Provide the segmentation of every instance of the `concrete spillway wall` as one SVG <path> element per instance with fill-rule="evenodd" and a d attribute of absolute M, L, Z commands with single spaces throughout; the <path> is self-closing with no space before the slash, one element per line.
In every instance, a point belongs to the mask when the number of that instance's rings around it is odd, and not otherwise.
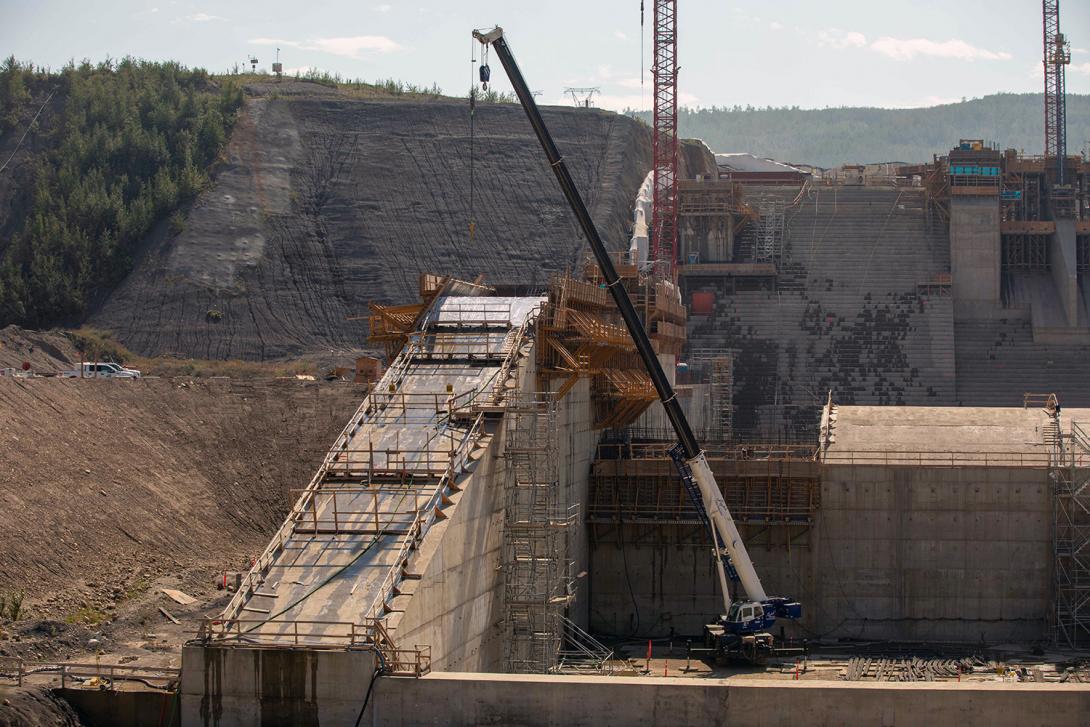
<path fill-rule="evenodd" d="M 823 469 L 820 505 L 809 533 L 795 534 L 789 546 L 773 526 L 743 525 L 753 561 L 769 593 L 795 597 L 804 604 L 804 619 L 795 627 L 798 636 L 904 640 L 981 641 L 1032 640 L 1045 638 L 1051 586 L 1051 497 L 1045 470 L 1031 467 L 950 467 L 827 465 Z M 602 633 L 651 635 L 700 634 L 703 624 L 721 608 L 710 551 L 696 532 L 686 539 L 691 545 L 670 544 L 674 533 L 660 532 L 656 538 L 641 537 L 635 528 L 625 528 L 624 543 L 615 534 L 594 544 L 591 569 L 592 629 Z"/>
<path fill-rule="evenodd" d="M 399 598 L 404 602 L 404 611 L 393 634 L 396 643 L 403 646 L 427 645 L 431 646 L 432 668 L 442 670 L 497 671 L 502 667 L 502 631 L 495 625 L 502 617 L 502 575 L 499 571 L 503 513 L 503 466 L 498 457 L 503 437 L 494 437 L 476 455 L 475 471 L 461 491 L 453 495 L 448 519 L 436 525 L 422 544 L 416 562 L 424 565 L 418 581 L 406 581 L 407 588 Z"/>

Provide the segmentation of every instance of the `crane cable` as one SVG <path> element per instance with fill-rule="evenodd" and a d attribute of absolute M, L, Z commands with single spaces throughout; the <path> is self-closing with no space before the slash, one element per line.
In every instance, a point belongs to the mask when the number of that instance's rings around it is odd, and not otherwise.
<path fill-rule="evenodd" d="M 469 242 L 473 242 L 475 237 L 475 192 L 474 165 L 475 153 L 474 148 L 475 126 L 476 92 L 476 82 L 474 64 L 476 63 L 475 52 L 476 40 L 471 37 L 471 82 L 469 94 L 469 214 L 468 230 Z"/>
<path fill-rule="evenodd" d="M 640 72 L 641 94 L 641 111 L 645 104 L 645 47 L 644 0 L 641 0 L 640 5 Z"/>

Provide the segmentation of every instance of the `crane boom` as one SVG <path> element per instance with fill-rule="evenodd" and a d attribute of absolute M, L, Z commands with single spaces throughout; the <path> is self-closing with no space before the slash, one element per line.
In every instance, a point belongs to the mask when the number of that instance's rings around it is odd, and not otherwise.
<path fill-rule="evenodd" d="M 610 259 L 605 246 L 578 190 L 545 124 L 534 99 L 505 40 L 502 28 L 497 27 L 488 32 L 474 31 L 473 36 L 482 43 L 493 47 L 533 128 L 564 194 L 591 248 L 608 289 L 653 383 L 667 416 L 684 452 L 685 461 L 698 488 L 703 504 L 714 530 L 736 569 L 739 579 L 749 598 L 763 603 L 769 600 L 753 566 L 741 537 L 703 452 L 700 448 L 673 389 L 656 355 L 650 339 Z M 729 608 L 730 600 L 721 561 L 718 566 L 725 607 Z M 786 599 L 771 599 L 782 602 Z"/>

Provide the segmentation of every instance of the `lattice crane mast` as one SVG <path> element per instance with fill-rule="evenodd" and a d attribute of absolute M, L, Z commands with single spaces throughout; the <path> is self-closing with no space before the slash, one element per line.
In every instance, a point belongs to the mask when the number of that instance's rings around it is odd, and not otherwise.
<path fill-rule="evenodd" d="M 678 211 L 677 80 L 678 76 L 676 20 L 677 0 L 653 0 L 653 62 L 652 66 L 654 103 L 653 110 L 653 191 L 651 223 L 651 259 L 659 262 L 671 273 L 677 261 Z"/>
<path fill-rule="evenodd" d="M 1065 185 L 1066 135 L 1066 105 L 1065 66 L 1070 64 L 1071 57 L 1069 44 L 1060 29 L 1059 14 L 1059 0 L 1042 0 L 1043 14 L 1045 133 L 1045 152 L 1046 164 L 1049 159 L 1054 159 L 1056 164 L 1056 185 Z"/>
<path fill-rule="evenodd" d="M 474 31 L 473 36 L 483 44 L 494 49 L 532 126 L 563 192 L 591 248 L 603 278 L 655 388 L 679 441 L 672 453 L 684 482 L 710 532 L 725 611 L 705 631 L 718 656 L 756 661 L 774 652 L 773 639 L 768 630 L 778 618 L 794 619 L 801 617 L 801 605 L 787 598 L 767 596 L 713 474 L 660 363 L 648 334 L 612 262 L 605 246 L 567 167 L 546 126 L 534 99 L 505 40 L 502 28 L 497 27 L 489 31 Z M 727 572 L 740 581 L 748 599 L 730 600 Z M 481 80 L 485 81 L 491 72 L 483 65 L 480 69 Z"/>

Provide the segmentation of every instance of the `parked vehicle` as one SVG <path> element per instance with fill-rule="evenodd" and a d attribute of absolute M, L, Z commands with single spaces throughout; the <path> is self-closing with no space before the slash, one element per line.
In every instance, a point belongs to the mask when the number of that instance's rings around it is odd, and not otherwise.
<path fill-rule="evenodd" d="M 82 368 L 60 372 L 61 377 L 68 378 L 141 378 L 141 371 L 123 367 L 115 363 L 98 363 L 82 362 Z"/>

